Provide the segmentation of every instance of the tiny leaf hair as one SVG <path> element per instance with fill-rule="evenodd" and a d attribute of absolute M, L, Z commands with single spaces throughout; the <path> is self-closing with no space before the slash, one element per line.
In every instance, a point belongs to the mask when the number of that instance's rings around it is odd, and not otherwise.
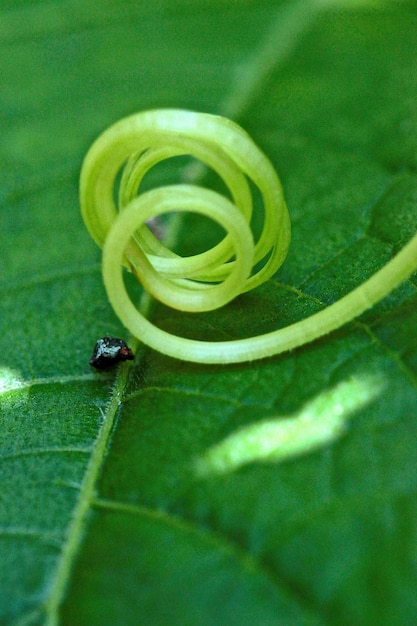
<path fill-rule="evenodd" d="M 213 310 L 226 304 L 240 294 L 256 287 L 267 280 L 279 269 L 286 257 L 290 242 L 290 221 L 280 182 L 272 165 L 243 129 L 228 119 L 213 115 L 173 109 L 162 109 L 138 113 L 117 122 L 102 134 L 91 147 L 83 163 L 80 186 L 81 209 L 83 218 L 90 235 L 103 250 L 103 279 L 110 302 L 125 327 L 140 341 L 169 356 L 188 361 L 203 363 L 236 363 L 272 356 L 306 344 L 340 327 L 373 306 L 417 270 L 417 234 L 381 269 L 359 286 L 333 304 L 299 322 L 266 334 L 238 340 L 208 342 L 179 337 L 162 330 L 145 318 L 132 302 L 124 284 L 123 267 L 130 269 L 150 295 L 169 306 L 183 311 L 198 312 Z M 185 257 L 176 254 L 158 240 L 146 223 L 150 219 L 178 210 L 201 214 L 217 222 L 227 233 L 221 242 L 203 253 Z M 160 161 L 180 155 L 191 155 L 216 172 L 223 180 L 230 192 L 231 200 L 214 191 L 190 184 L 170 185 L 140 193 L 140 184 L 146 173 Z M 249 180 L 259 189 L 264 205 L 263 229 L 255 242 L 251 231 L 252 197 Z M 117 208 L 114 197 L 116 181 L 121 171 Z"/>

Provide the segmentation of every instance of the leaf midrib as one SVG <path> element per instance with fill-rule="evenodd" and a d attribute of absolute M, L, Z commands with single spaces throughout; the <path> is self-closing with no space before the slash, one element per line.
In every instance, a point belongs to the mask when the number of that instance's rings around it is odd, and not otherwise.
<path fill-rule="evenodd" d="M 125 365 L 119 369 L 110 401 L 108 405 L 102 425 L 98 434 L 89 464 L 80 490 L 80 495 L 68 531 L 67 540 L 64 546 L 52 589 L 49 597 L 45 605 L 46 626 L 56 626 L 59 622 L 58 613 L 69 578 L 73 563 L 82 541 L 88 513 L 91 507 L 98 477 L 100 473 L 108 447 L 108 443 L 127 382 L 130 367 Z"/>

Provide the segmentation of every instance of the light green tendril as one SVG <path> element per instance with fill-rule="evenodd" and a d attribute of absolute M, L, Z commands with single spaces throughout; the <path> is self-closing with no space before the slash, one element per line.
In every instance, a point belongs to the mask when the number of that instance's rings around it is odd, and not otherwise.
<path fill-rule="evenodd" d="M 119 121 L 102 134 L 89 150 L 82 167 L 80 189 L 83 220 L 92 237 L 103 250 L 103 279 L 110 302 L 125 327 L 140 341 L 169 356 L 188 361 L 203 363 L 236 363 L 272 356 L 306 344 L 338 328 L 359 315 L 386 296 L 417 269 L 417 235 L 387 264 L 361 285 L 325 309 L 299 322 L 263 335 L 238 340 L 215 342 L 198 341 L 173 335 L 155 326 L 138 311 L 127 292 L 123 278 L 123 265 L 131 270 L 150 295 L 167 305 L 182 311 L 199 312 L 213 310 L 229 302 L 238 295 L 258 286 L 270 278 L 285 260 L 290 242 L 290 221 L 280 182 L 272 165 L 247 134 L 236 123 L 218 116 L 181 110 L 163 109 L 139 113 Z M 203 253 L 186 257 L 175 254 L 157 238 L 146 224 L 147 220 L 178 210 L 200 214 L 215 220 L 227 233 L 222 241 Z M 216 172 L 223 180 L 230 192 L 231 200 L 213 191 L 194 185 L 171 185 L 140 193 L 140 184 L 146 173 L 159 162 L 179 155 L 191 155 Z M 258 188 L 263 200 L 264 220 L 261 234 L 255 243 L 250 227 L 252 212 L 252 197 L 248 179 Z M 116 179 L 122 170 L 117 209 L 114 197 Z"/>

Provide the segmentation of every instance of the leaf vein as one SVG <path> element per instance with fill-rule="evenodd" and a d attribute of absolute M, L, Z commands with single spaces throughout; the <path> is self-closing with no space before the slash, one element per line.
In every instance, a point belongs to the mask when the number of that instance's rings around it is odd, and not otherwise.
<path fill-rule="evenodd" d="M 153 519 L 182 532 L 192 534 L 199 537 L 202 541 L 211 546 L 220 553 L 238 562 L 241 568 L 252 575 L 257 573 L 263 576 L 276 589 L 300 606 L 307 616 L 317 616 L 317 609 L 309 605 L 304 595 L 293 589 L 269 567 L 265 561 L 249 550 L 247 546 L 232 540 L 230 537 L 211 528 L 203 527 L 195 522 L 181 518 L 165 511 L 138 505 L 105 499 L 97 498 L 94 502 L 94 506 L 99 509 L 118 512 L 139 517 L 145 517 Z"/>
<path fill-rule="evenodd" d="M 228 396 L 222 396 L 215 394 L 210 394 L 197 389 L 194 390 L 190 389 L 170 387 L 166 387 L 154 385 L 138 389 L 124 397 L 122 401 L 126 402 L 135 399 L 148 393 L 152 393 L 156 392 L 161 393 L 167 393 L 211 400 L 220 401 L 233 406 L 239 407 L 244 404 L 238 400 L 231 398 Z"/>
<path fill-rule="evenodd" d="M 56 571 L 55 578 L 51 586 L 50 596 L 45 604 L 46 626 L 56 626 L 59 622 L 59 610 L 74 563 L 81 545 L 89 513 L 93 499 L 97 480 L 101 470 L 107 450 L 108 444 L 122 399 L 123 392 L 127 384 L 130 367 L 125 363 L 124 367 L 120 367 L 108 406 L 103 416 L 103 421 L 97 437 L 89 463 L 81 486 L 79 498 L 75 507 L 61 555 Z"/>
<path fill-rule="evenodd" d="M 417 375 L 404 361 L 399 352 L 397 352 L 391 348 L 376 335 L 368 324 L 359 321 L 354 323 L 359 327 L 362 328 L 371 339 L 373 343 L 379 346 L 383 351 L 399 368 L 405 375 L 415 389 L 417 390 Z"/>
<path fill-rule="evenodd" d="M 50 532 L 46 532 L 42 530 L 33 528 L 34 529 L 28 528 L 12 526 L 4 526 L 0 528 L 0 537 L 23 537 L 37 539 L 44 541 L 45 540 L 55 546 L 62 547 L 62 535 L 57 532 L 54 533 Z"/>
<path fill-rule="evenodd" d="M 63 447 L 37 448 L 23 450 L 19 450 L 12 452 L 0 455 L 0 461 L 3 461 L 24 456 L 30 456 L 44 454 L 64 454 L 68 453 L 81 454 L 86 454 L 91 453 L 92 447 L 61 446 Z"/>

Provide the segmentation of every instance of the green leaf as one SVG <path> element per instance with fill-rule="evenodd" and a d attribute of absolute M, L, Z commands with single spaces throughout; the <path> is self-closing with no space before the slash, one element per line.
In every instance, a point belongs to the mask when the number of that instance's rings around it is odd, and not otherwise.
<path fill-rule="evenodd" d="M 116 374 L 97 375 L 87 364 L 96 338 L 108 334 L 129 339 L 108 304 L 100 275 L 100 253 L 89 239 L 79 215 L 77 186 L 82 159 L 93 139 L 113 121 L 141 109 L 174 106 L 229 115 L 238 121 L 269 156 L 281 176 L 292 219 L 293 241 L 287 262 L 271 281 L 219 311 L 198 316 L 178 314 L 156 304 L 151 315 L 163 327 L 194 338 L 223 339 L 260 334 L 295 321 L 331 303 L 379 269 L 414 233 L 417 226 L 417 60 L 417 7 L 415 2 L 237 0 L 133 2 L 21 2 L 3 2 L 0 26 L 1 74 L 0 213 L 0 624 L 134 625 L 374 625 L 413 624 L 416 612 L 417 454 L 415 440 L 417 393 L 416 275 L 357 321 L 302 349 L 264 361 L 224 367 L 190 365 L 140 347 L 133 367 L 123 364 Z M 358 380 L 366 402 L 343 396 L 350 416 L 342 435 L 290 459 L 259 454 L 220 473 L 197 474 L 198 461 L 229 438 L 280 419 L 303 417 L 309 406 L 338 415 L 337 389 L 347 390 Z M 205 246 L 210 231 L 191 218 L 183 223 L 177 246 L 187 253 Z"/>

